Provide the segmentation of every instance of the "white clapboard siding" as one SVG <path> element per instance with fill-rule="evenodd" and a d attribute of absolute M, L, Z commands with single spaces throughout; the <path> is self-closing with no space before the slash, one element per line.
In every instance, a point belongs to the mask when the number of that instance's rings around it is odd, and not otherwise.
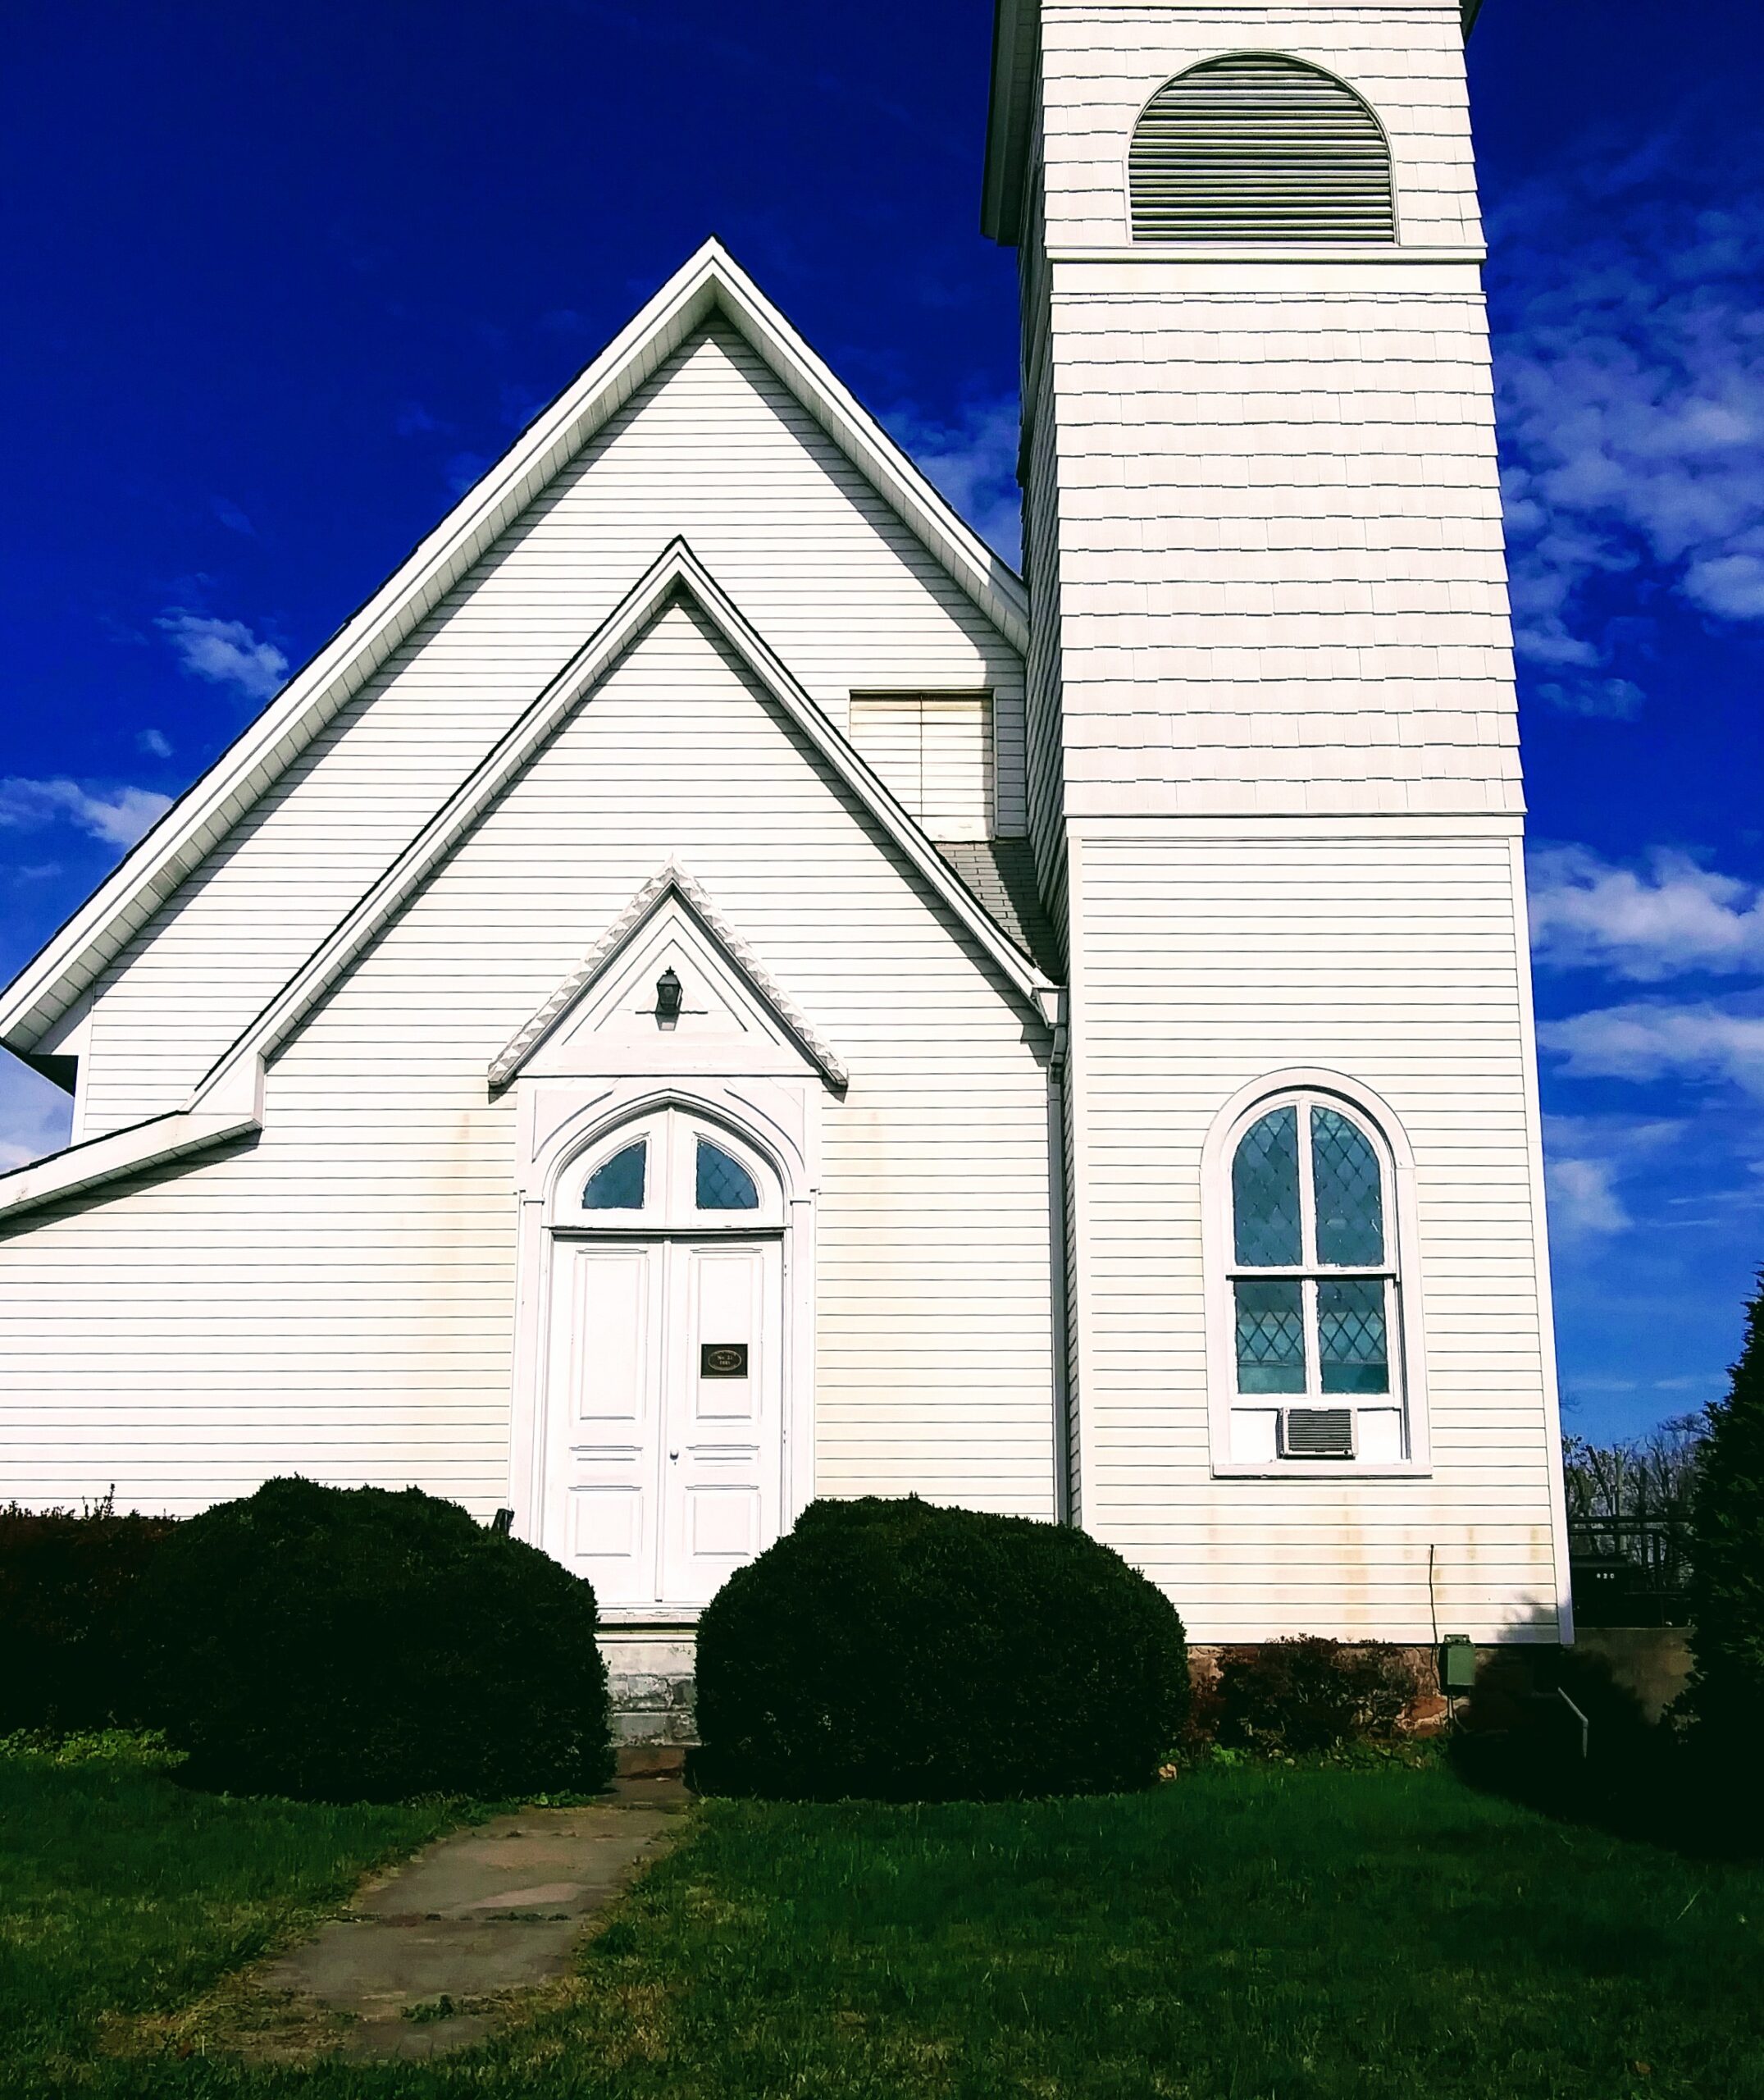
<path fill-rule="evenodd" d="M 81 1096 L 86 1137 L 172 1107 L 677 535 L 682 536 L 809 692 L 842 728 L 852 689 L 987 690 L 993 700 L 1001 829 L 1023 829 L 1021 660 L 732 328 L 714 322 L 668 361 L 516 523 L 149 923 L 99 985 Z"/>
<path fill-rule="evenodd" d="M 1439 1628 L 1484 1637 L 1556 1631 L 1551 1404 L 1533 1190 L 1537 1134 L 1528 1103 L 1523 979 L 1510 841 L 1449 837 L 1221 838 L 1117 826 L 1073 841 L 1074 946 L 1083 956 L 1071 1039 L 1088 1296 L 1080 1368 L 1088 1527 L 1169 1588 L 1197 1639 L 1233 1641 L 1306 1632 L 1429 1640 L 1428 1550 L 1433 1547 Z M 1432 1452 L 1430 1478 L 1224 1479 L 1211 1477 L 1201 1254 L 1201 1148 L 1215 1115 L 1242 1088 L 1276 1070 L 1338 1070 L 1374 1089 L 1399 1116 L 1415 1157 L 1420 1273 L 1405 1281 L 1422 1305 Z"/>
<path fill-rule="evenodd" d="M 1165 83 L 1196 65 L 1234 52 L 1281 52 L 1332 72 L 1353 89 L 1375 115 L 1392 148 L 1398 237 L 1406 247 L 1435 249 L 1477 244 L 1480 239 L 1459 14 L 1452 0 L 1420 0 L 1420 4 L 1328 4 L 1251 6 L 1063 4 L 1063 0 L 1041 0 L 1042 123 L 1048 178 L 1048 244 L 1053 249 L 1120 246 L 1129 239 L 1128 144 L 1141 112 Z"/>
<path fill-rule="evenodd" d="M 0 1476 L 21 1500 L 67 1502 L 116 1486 L 118 1505 L 192 1509 L 292 1468 L 338 1481 L 421 1485 L 488 1512 L 508 1500 L 514 1292 L 514 1103 L 487 1090 L 489 1062 L 669 858 L 677 859 L 851 1070 L 848 1096 L 824 1100 L 818 1225 L 816 1482 L 824 1494 L 909 1492 L 1046 1517 L 1055 1507 L 1046 1081 L 1019 1002 L 691 612 L 668 610 L 271 1062 L 262 1139 L 226 1157 L 39 1216 L 1 1243 Z"/>
<path fill-rule="evenodd" d="M 853 743 L 934 841 L 982 841 L 994 834 L 992 709 L 990 695 L 921 694 L 852 695 L 849 731 Z"/>

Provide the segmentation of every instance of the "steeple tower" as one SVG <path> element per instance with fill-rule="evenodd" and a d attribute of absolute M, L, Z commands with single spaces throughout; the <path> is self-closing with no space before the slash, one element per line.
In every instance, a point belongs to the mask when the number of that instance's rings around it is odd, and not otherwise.
<path fill-rule="evenodd" d="M 1522 813 L 1489 364 L 1460 0 L 999 0 L 984 205 L 987 232 L 1020 251 L 1026 566 L 1032 599 L 1028 789 L 1037 860 L 1068 952 L 1071 1007 L 1067 1093 L 1076 1504 L 1083 1522 L 1193 1602 L 1229 1594 L 1238 1638 L 1306 1629 L 1408 1639 L 1426 1632 L 1425 1544 L 1478 1628 L 1511 1618 L 1552 1634 L 1565 1574 L 1520 838 Z M 1233 1146 L 1258 1115 L 1291 1107 L 1302 1134 L 1332 1102 L 1368 1132 L 1387 1176 L 1388 1384 L 1342 1399 L 1339 1297 L 1313 1223 L 1292 1272 L 1244 1291 L 1231 1228 Z M 1256 1356 L 1254 1308 L 1291 1301 L 1300 1386 Z M 1349 1421 L 1328 1454 L 1292 1392 Z"/>

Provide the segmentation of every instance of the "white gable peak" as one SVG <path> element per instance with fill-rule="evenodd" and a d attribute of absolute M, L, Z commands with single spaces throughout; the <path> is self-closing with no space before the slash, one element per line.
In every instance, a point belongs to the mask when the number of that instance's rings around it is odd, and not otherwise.
<path fill-rule="evenodd" d="M 686 871 L 671 861 L 639 893 L 590 952 L 508 1044 L 490 1067 L 490 1084 L 500 1089 L 517 1077 L 571 1078 L 629 1073 L 636 1063 L 659 1072 L 695 1071 L 791 1076 L 817 1071 L 835 1090 L 844 1091 L 847 1070 L 713 905 L 705 892 Z"/>

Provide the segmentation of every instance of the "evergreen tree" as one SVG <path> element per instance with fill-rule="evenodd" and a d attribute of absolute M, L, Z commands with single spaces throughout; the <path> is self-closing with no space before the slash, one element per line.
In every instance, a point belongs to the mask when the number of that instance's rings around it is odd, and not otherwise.
<path fill-rule="evenodd" d="M 1698 1489 L 1693 1506 L 1691 1596 L 1696 1672 L 1687 1702 L 1704 1746 L 1725 1759 L 1748 1759 L 1764 1748 L 1764 1271 L 1748 1308 L 1743 1344 L 1725 1399 L 1710 1404 Z"/>

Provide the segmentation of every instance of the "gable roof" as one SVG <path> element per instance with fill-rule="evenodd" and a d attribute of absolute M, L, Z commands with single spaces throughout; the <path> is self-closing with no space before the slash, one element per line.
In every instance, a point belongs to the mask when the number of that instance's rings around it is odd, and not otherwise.
<path fill-rule="evenodd" d="M 242 1057 L 270 1055 L 449 854 L 650 623 L 671 603 L 683 598 L 700 609 L 719 636 L 880 824 L 911 865 L 992 960 L 1013 991 L 1046 1020 L 1055 986 L 994 921 L 890 791 L 765 643 L 682 540 L 676 539 L 477 766 L 216 1063 L 190 1096 L 192 1107 Z"/>
<path fill-rule="evenodd" d="M 28 1054 L 215 845 L 531 503 L 677 349 L 713 316 L 732 325 L 977 606 L 1019 652 L 1028 646 L 1028 605 L 1020 579 L 964 521 L 714 239 L 681 267 L 319 652 L 197 783 L 166 813 L 0 996 L 0 1043 Z"/>
<path fill-rule="evenodd" d="M 647 626 L 673 602 L 691 602 L 875 819 L 929 888 L 982 949 L 1023 1006 L 1050 1029 L 1061 1019 L 1062 991 L 1002 930 L 890 791 L 763 641 L 683 541 L 677 538 L 443 806 L 202 1077 L 180 1107 L 0 1176 L 0 1217 L 17 1213 L 253 1133 L 263 1125 L 265 1062 L 467 833 Z M 841 1085 L 845 1070 L 798 1017 L 791 1024 L 815 1061 Z M 789 1011 L 774 986 L 769 994 L 782 1020 Z M 759 984 L 758 966 L 750 959 L 745 966 Z"/>
<path fill-rule="evenodd" d="M 809 1061 L 836 1089 L 843 1091 L 850 1081 L 846 1068 L 761 966 L 757 957 L 715 910 L 701 886 L 672 860 L 642 888 L 576 971 L 566 979 L 490 1064 L 489 1084 L 499 1089 L 512 1080 L 595 984 L 609 971 L 670 902 L 676 897 L 725 955 Z"/>

